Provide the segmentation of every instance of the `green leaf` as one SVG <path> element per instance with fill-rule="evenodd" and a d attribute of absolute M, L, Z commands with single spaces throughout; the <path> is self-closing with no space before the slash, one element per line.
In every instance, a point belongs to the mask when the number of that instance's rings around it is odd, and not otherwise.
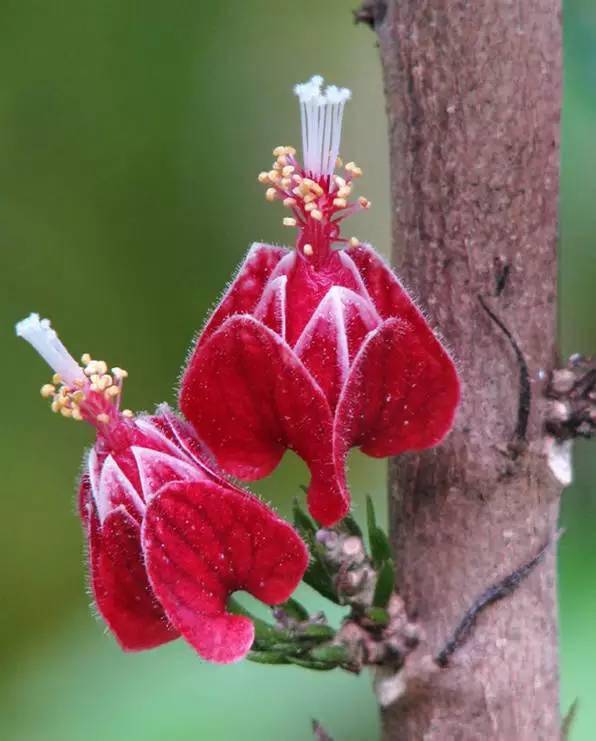
<path fill-rule="evenodd" d="M 291 598 L 278 607 L 283 610 L 287 616 L 299 622 L 305 621 L 309 619 L 309 614 L 305 607 L 295 599 Z"/>
<path fill-rule="evenodd" d="M 291 663 L 286 656 L 282 653 L 271 651 L 257 651 L 253 650 L 248 653 L 247 658 L 250 661 L 263 664 L 287 664 Z"/>
<path fill-rule="evenodd" d="M 390 558 L 383 563 L 378 572 L 373 599 L 373 607 L 385 608 L 388 604 L 395 587 L 394 563 Z"/>
<path fill-rule="evenodd" d="M 327 645 L 316 647 L 309 652 L 309 656 L 313 659 L 324 662 L 339 665 L 349 662 L 348 652 L 344 646 L 336 644 L 327 644 Z"/>
<path fill-rule="evenodd" d="M 336 630 L 330 626 L 319 624 L 312 624 L 302 629 L 301 636 L 322 640 L 332 640 L 336 634 Z"/>
<path fill-rule="evenodd" d="M 316 531 L 316 527 L 311 519 L 301 508 L 297 498 L 295 498 L 293 504 L 293 519 L 295 527 L 303 539 L 308 542 L 315 540 Z"/>
<path fill-rule="evenodd" d="M 366 500 L 367 517 L 368 533 L 372 560 L 375 568 L 380 569 L 384 562 L 391 559 L 391 551 L 389 541 L 384 531 L 377 525 L 373 503 L 371 498 L 368 494 Z"/>
<path fill-rule="evenodd" d="M 319 671 L 329 671 L 337 668 L 337 664 L 313 660 L 313 659 L 293 657 L 288 657 L 288 663 L 294 664 L 306 668 Z"/>
<path fill-rule="evenodd" d="M 362 531 L 359 525 L 351 513 L 348 513 L 340 523 L 341 528 L 346 531 L 349 535 L 356 536 L 362 538 Z"/>
<path fill-rule="evenodd" d="M 389 624 L 390 618 L 388 611 L 380 607 L 369 607 L 366 611 L 366 616 L 375 623 L 380 626 L 385 626 Z"/>
<path fill-rule="evenodd" d="M 316 539 L 317 528 L 311 519 L 302 509 L 296 498 L 293 505 L 293 518 L 296 529 L 305 542 L 309 549 L 311 557 L 310 563 L 304 576 L 303 581 L 332 602 L 340 604 L 333 582 L 324 559 L 324 552 L 321 545 Z"/>

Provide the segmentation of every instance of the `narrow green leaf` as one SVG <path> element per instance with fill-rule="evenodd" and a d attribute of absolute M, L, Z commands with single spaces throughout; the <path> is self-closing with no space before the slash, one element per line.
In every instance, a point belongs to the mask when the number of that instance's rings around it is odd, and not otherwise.
<path fill-rule="evenodd" d="M 373 606 L 379 608 L 385 608 L 394 590 L 395 583 L 394 566 L 392 559 L 389 559 L 384 562 L 379 570 L 373 598 Z"/>
<path fill-rule="evenodd" d="M 332 640 L 336 634 L 336 630 L 330 626 L 319 624 L 312 624 L 307 626 L 301 630 L 301 636 L 308 638 L 327 640 Z"/>
<path fill-rule="evenodd" d="M 309 619 L 309 614 L 305 607 L 295 599 L 291 598 L 278 607 L 283 610 L 287 616 L 297 621 L 302 622 Z"/>
<path fill-rule="evenodd" d="M 385 561 L 391 559 L 391 551 L 388 538 L 384 531 L 376 524 L 376 520 L 374 506 L 371 498 L 368 494 L 366 500 L 368 533 L 372 560 L 376 568 L 379 569 Z"/>
<path fill-rule="evenodd" d="M 247 658 L 250 661 L 263 664 L 287 664 L 291 663 L 284 654 L 272 651 L 255 651 L 253 650 L 248 653 Z"/>
<path fill-rule="evenodd" d="M 329 644 L 313 648 L 309 653 L 310 657 L 315 660 L 340 665 L 340 664 L 349 662 L 349 657 L 346 649 L 344 646 L 336 644 Z"/>
<path fill-rule="evenodd" d="M 230 598 L 227 605 L 228 609 L 231 613 L 249 618 L 253 623 L 255 630 L 255 642 L 254 644 L 257 649 L 266 648 L 272 644 L 284 640 L 288 638 L 288 633 L 269 624 L 265 621 L 254 616 L 234 599 Z"/>
<path fill-rule="evenodd" d="M 342 521 L 341 519 L 340 525 L 349 535 L 356 536 L 362 538 L 362 531 L 359 525 L 351 513 L 347 514 Z"/>
<path fill-rule="evenodd" d="M 323 558 L 322 546 L 317 542 L 316 537 L 317 528 L 311 519 L 302 509 L 297 499 L 294 499 L 293 510 L 293 518 L 295 527 L 307 545 L 311 555 L 311 561 L 304 576 L 303 581 L 332 602 L 340 604 L 333 582 Z"/>
<path fill-rule="evenodd" d="M 388 611 L 380 607 L 369 607 L 366 611 L 366 616 L 375 623 L 380 626 L 385 626 L 389 624 L 390 618 Z"/>
<path fill-rule="evenodd" d="M 320 671 L 329 671 L 337 668 L 337 664 L 296 657 L 288 657 L 288 663 L 294 664 L 305 668 Z"/>

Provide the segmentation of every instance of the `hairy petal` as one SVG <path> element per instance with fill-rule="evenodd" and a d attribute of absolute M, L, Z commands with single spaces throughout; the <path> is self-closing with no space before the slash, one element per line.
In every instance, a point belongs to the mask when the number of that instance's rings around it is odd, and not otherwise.
<path fill-rule="evenodd" d="M 188 383 L 184 387 L 180 402 L 181 409 L 213 452 L 220 466 L 229 473 L 245 480 L 261 478 L 271 472 L 278 464 L 286 448 L 292 448 L 309 466 L 313 478 L 309 497 L 313 517 L 320 509 L 325 511 L 325 525 L 343 517 L 349 504 L 344 479 L 335 476 L 332 449 L 332 433 L 333 425 L 331 411 L 322 391 L 290 348 L 278 335 L 250 316 L 237 316 L 229 319 L 195 355 L 187 372 Z"/>
<path fill-rule="evenodd" d="M 229 317 L 235 314 L 252 313 L 261 298 L 266 284 L 279 261 L 288 254 L 288 249 L 260 243 L 255 243 L 251 247 L 244 262 L 240 267 L 236 276 L 199 337 L 196 348 L 206 341 L 222 324 Z M 182 385 L 186 384 L 187 379 L 183 378 Z"/>
<path fill-rule="evenodd" d="M 98 610 L 124 650 L 139 650 L 152 648 L 174 639 L 179 635 L 168 621 L 149 584 L 144 566 L 140 542 L 140 529 L 138 524 L 128 513 L 123 506 L 111 511 L 101 525 L 95 513 L 89 520 L 89 555 L 92 587 Z"/>
<path fill-rule="evenodd" d="M 279 604 L 290 596 L 302 578 L 308 562 L 308 554 L 304 545 L 294 530 L 257 499 L 247 493 L 211 482 L 176 483 L 165 486 L 149 504 L 143 527 L 143 544 L 150 581 L 171 622 L 204 659 L 219 663 L 229 663 L 244 658 L 254 640 L 254 627 L 247 618 L 226 613 L 226 600 L 235 590 L 244 590 L 268 604 Z"/>
<path fill-rule="evenodd" d="M 303 331 L 295 346 L 295 352 L 315 379 L 325 394 L 331 408 L 335 408 L 342 387 L 347 377 L 352 359 L 360 346 L 365 336 L 381 322 L 373 306 L 349 289 L 337 286 L 333 286 L 321 302 Z"/>
<path fill-rule="evenodd" d="M 431 333 L 421 333 L 419 328 L 402 319 L 389 319 L 368 336 L 355 360 L 338 405 L 336 425 L 336 450 L 358 444 L 365 453 L 377 457 L 395 455 L 408 450 L 418 450 L 437 445 L 450 429 L 459 398 L 459 383 L 453 362 Z"/>

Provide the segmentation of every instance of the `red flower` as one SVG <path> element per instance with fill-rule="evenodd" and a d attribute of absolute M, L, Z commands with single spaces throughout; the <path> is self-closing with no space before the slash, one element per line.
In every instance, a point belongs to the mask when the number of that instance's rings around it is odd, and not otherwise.
<path fill-rule="evenodd" d="M 47 321 L 33 315 L 17 325 L 17 332 L 34 345 L 56 371 L 53 383 L 42 387 L 42 395 L 52 399 L 52 408 L 65 416 L 87 420 L 97 427 L 97 441 L 87 456 L 79 490 L 79 510 L 88 542 L 91 583 L 98 610 L 124 650 L 138 650 L 154 647 L 182 635 L 205 660 L 221 663 L 236 661 L 248 653 L 254 638 L 254 626 L 248 618 L 226 613 L 226 600 L 235 590 L 245 590 L 269 605 L 285 602 L 300 581 L 308 563 L 307 550 L 295 531 L 252 495 L 233 486 L 219 475 L 191 428 L 163 405 L 155 415 L 134 417 L 127 411 L 118 411 L 124 371 L 116 368 L 109 375 L 105 363 L 83 356 L 84 369 L 68 354 Z"/>
<path fill-rule="evenodd" d="M 345 165 L 343 177 L 333 173 L 338 151 L 342 111 L 349 92 L 332 87 L 322 94 L 320 77 L 296 88 L 302 110 L 304 166 L 299 166 L 293 147 L 277 147 L 272 171 L 258 176 L 268 187 L 267 200 L 282 200 L 294 215 L 283 220 L 286 225 L 299 227 L 295 251 L 263 244 L 254 244 L 235 279 L 199 337 L 181 382 L 180 406 L 225 471 L 247 481 L 264 477 L 276 467 L 287 448 L 291 448 L 308 463 L 312 478 L 307 496 L 311 513 L 325 527 L 333 524 L 348 512 L 349 498 L 345 481 L 345 456 L 354 445 L 373 457 L 383 457 L 437 445 L 451 427 L 459 396 L 459 382 L 452 360 L 390 268 L 369 245 L 340 237 L 339 224 L 344 217 L 370 204 L 365 198 L 348 204 L 354 180 L 362 172 L 353 162 Z M 332 242 L 350 246 L 333 250 Z"/>

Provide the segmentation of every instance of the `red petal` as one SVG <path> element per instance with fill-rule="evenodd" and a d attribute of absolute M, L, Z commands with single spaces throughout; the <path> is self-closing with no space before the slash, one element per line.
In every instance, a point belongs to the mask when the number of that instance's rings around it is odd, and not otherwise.
<path fill-rule="evenodd" d="M 221 325 L 227 318 L 234 314 L 251 313 L 255 308 L 261 297 L 265 286 L 278 262 L 289 253 L 287 249 L 260 243 L 255 243 L 250 249 L 235 278 L 204 328 L 197 342 L 197 347 L 208 339 Z M 187 382 L 184 377 L 183 386 Z"/>
<path fill-rule="evenodd" d="M 390 319 L 368 337 L 355 360 L 338 406 L 337 415 L 337 448 L 343 440 L 344 446 L 359 445 L 365 453 L 378 457 L 395 455 L 407 450 L 420 450 L 437 444 L 450 430 L 459 398 L 459 382 L 455 368 L 449 356 L 429 331 L 421 332 L 418 327 L 400 319 Z"/>
<path fill-rule="evenodd" d="M 144 504 L 137 490 L 124 473 L 112 455 L 109 455 L 102 460 L 96 453 L 95 448 L 92 448 L 89 454 L 88 463 L 88 470 L 93 500 L 99 519 L 103 523 L 109 512 L 120 506 L 124 507 L 133 519 L 140 521 L 144 510 Z"/>
<path fill-rule="evenodd" d="M 180 399 L 180 407 L 214 454 L 220 466 L 231 474 L 246 480 L 261 478 L 271 472 L 278 464 L 286 448 L 290 447 L 307 462 L 313 478 L 308 500 L 312 514 L 326 525 L 344 515 L 348 507 L 348 498 L 343 477 L 337 478 L 334 472 L 332 445 L 332 418 L 329 406 L 321 390 L 288 345 L 275 333 L 249 316 L 237 316 L 229 319 L 195 354 L 186 375 L 187 380 Z"/>
<path fill-rule="evenodd" d="M 352 261 L 346 258 L 342 250 L 337 250 L 331 254 L 327 262 L 318 271 L 297 252 L 289 253 L 277 266 L 272 277 L 287 275 L 286 300 L 286 340 L 293 347 L 317 307 L 331 288 L 337 286 L 348 288 L 364 298 L 369 298 L 362 280 Z"/>
<path fill-rule="evenodd" d="M 97 516 L 93 516 L 90 522 L 89 543 L 92 586 L 98 610 L 124 650 L 140 650 L 154 647 L 174 639 L 178 635 L 167 620 L 150 587 L 143 563 L 143 557 L 140 544 L 140 525 L 121 507 L 109 513 L 101 527 Z"/>
<path fill-rule="evenodd" d="M 279 335 L 283 339 L 285 339 L 286 329 L 286 290 L 287 278 L 284 274 L 268 283 L 258 304 L 253 312 L 253 316 Z"/>
<path fill-rule="evenodd" d="M 237 590 L 245 590 L 268 604 L 279 604 L 290 596 L 300 581 L 308 563 L 308 554 L 304 545 L 293 529 L 253 496 L 235 489 L 210 482 L 181 483 L 177 482 L 162 489 L 149 505 L 143 527 L 143 540 L 147 569 L 153 587 L 172 623 L 204 659 L 219 663 L 229 663 L 243 658 L 249 650 L 254 638 L 254 627 L 247 618 L 226 613 L 226 602 L 231 593 Z"/>
<path fill-rule="evenodd" d="M 330 289 L 317 308 L 295 345 L 295 352 L 318 383 L 325 395 L 331 408 L 335 408 L 342 387 L 348 375 L 350 364 L 367 333 L 379 325 L 381 321 L 372 304 L 346 288 L 335 286 Z"/>
<path fill-rule="evenodd" d="M 399 317 L 407 320 L 417 327 L 430 329 L 422 314 L 418 309 L 392 269 L 370 245 L 361 244 L 355 247 L 351 247 L 344 252 L 353 262 L 361 276 L 366 288 L 380 315 L 385 319 L 393 317 Z"/>

